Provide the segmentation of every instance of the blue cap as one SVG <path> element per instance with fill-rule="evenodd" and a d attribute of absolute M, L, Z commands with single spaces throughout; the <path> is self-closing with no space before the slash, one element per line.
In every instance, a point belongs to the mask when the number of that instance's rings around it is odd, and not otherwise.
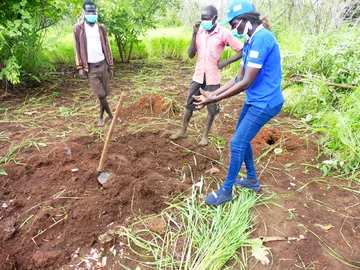
<path fill-rule="evenodd" d="M 251 12 L 256 10 L 255 8 L 250 1 L 246 0 L 233 0 L 228 6 L 228 7 L 225 19 L 218 24 L 223 25 L 224 25 L 228 23 L 236 17 L 245 13 Z"/>

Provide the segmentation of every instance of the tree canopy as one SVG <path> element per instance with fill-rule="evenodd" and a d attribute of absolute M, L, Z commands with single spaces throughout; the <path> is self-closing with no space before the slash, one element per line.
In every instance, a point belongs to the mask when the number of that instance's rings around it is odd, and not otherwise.
<path fill-rule="evenodd" d="M 20 82 L 20 71 L 27 66 L 34 65 L 31 62 L 36 53 L 40 49 L 44 36 L 44 30 L 57 22 L 62 18 L 69 8 L 70 4 L 70 0 L 37 0 L 33 1 L 23 0 L 14 0 L 16 1 L 5 0 L 0 3 L 0 60 L 1 68 L 0 77 L 6 82 L 8 81 L 13 84 Z"/>
<path fill-rule="evenodd" d="M 114 36 L 119 51 L 121 62 L 129 62 L 134 44 L 137 44 L 145 34 L 147 30 L 155 28 L 158 21 L 156 15 L 158 11 L 165 10 L 167 4 L 174 4 L 174 0 L 114 0 L 110 1 L 104 1 L 101 7 L 101 11 L 100 16 L 103 17 L 107 28 L 110 34 Z"/>

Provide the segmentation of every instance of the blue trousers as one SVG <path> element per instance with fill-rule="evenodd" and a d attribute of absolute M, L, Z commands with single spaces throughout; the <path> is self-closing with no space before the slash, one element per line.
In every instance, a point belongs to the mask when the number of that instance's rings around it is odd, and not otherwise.
<path fill-rule="evenodd" d="M 267 107 L 263 108 L 256 107 L 252 105 L 245 104 L 240 114 L 234 135 L 230 143 L 230 148 L 231 152 L 230 163 L 227 176 L 222 186 L 227 190 L 231 190 L 243 163 L 245 163 L 248 179 L 257 179 L 252 149 L 250 142 L 265 124 L 280 112 L 283 105 L 282 103 L 274 108 Z"/>

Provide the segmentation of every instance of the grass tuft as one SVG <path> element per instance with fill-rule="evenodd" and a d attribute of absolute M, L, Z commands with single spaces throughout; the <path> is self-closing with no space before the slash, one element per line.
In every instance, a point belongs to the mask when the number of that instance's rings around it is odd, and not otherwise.
<path fill-rule="evenodd" d="M 246 190 L 240 191 L 232 202 L 219 207 L 207 206 L 202 197 L 202 180 L 199 185 L 193 185 L 190 197 L 181 196 L 175 201 L 169 204 L 168 208 L 163 211 L 160 216 L 166 224 L 166 232 L 162 235 L 152 231 L 146 225 L 149 218 L 141 219 L 140 221 L 118 231 L 119 235 L 125 237 L 132 251 L 139 258 L 135 261 L 142 266 L 151 266 L 157 269 L 223 269 L 231 261 L 232 267 L 236 264 L 242 269 L 246 269 L 247 255 L 247 248 L 256 243 L 250 238 L 253 228 L 251 224 L 255 217 L 250 214 L 250 209 L 257 204 L 258 198 L 253 192 Z"/>

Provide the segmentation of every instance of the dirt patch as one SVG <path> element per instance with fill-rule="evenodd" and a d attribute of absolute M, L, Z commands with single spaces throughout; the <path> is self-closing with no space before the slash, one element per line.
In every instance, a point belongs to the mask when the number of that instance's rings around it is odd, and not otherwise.
<path fill-rule="evenodd" d="M 150 231 L 157 233 L 161 235 L 164 235 L 166 231 L 166 224 L 164 220 L 159 217 L 153 217 L 149 221 L 148 220 L 146 224 Z"/>
<path fill-rule="evenodd" d="M 132 117 L 150 116 L 154 117 L 163 116 L 168 116 L 180 113 L 180 108 L 176 101 L 170 98 L 166 98 L 162 96 L 154 94 L 149 94 L 140 98 L 140 100 L 129 106 L 126 110 L 124 114 L 134 116 Z"/>
<path fill-rule="evenodd" d="M 75 138 L 47 154 L 29 159 L 33 166 L 6 165 L 5 168 L 9 176 L 5 178 L 1 196 L 2 200 L 7 203 L 7 207 L 1 209 L 0 227 L 5 234 L 1 253 L 8 262 L 7 268 L 11 269 L 10 265 L 28 266 L 30 257 L 34 266 L 41 268 L 50 266 L 58 267 L 70 260 L 70 255 L 79 247 L 93 247 L 97 242 L 97 237 L 106 231 L 109 223 L 126 224 L 133 220 L 133 214 L 156 214 L 166 207 L 166 202 L 176 195 L 187 190 L 193 184 L 187 179 L 182 183 L 180 171 L 184 163 L 188 162 L 191 154 L 184 152 L 165 138 L 161 138 L 158 133 L 141 133 L 130 135 L 117 131 L 113 138 L 105 166 L 106 170 L 112 172 L 110 180 L 104 188 L 98 183 L 96 170 L 103 144 L 102 142 L 95 143 L 92 137 Z M 192 168 L 195 175 L 200 175 L 204 168 L 211 168 L 211 162 L 205 158 L 198 158 L 201 166 Z M 160 231 L 160 225 L 154 221 L 153 228 Z M 14 245 L 20 239 L 22 239 L 22 245 Z M 204 149 L 198 149 L 204 154 Z"/>

